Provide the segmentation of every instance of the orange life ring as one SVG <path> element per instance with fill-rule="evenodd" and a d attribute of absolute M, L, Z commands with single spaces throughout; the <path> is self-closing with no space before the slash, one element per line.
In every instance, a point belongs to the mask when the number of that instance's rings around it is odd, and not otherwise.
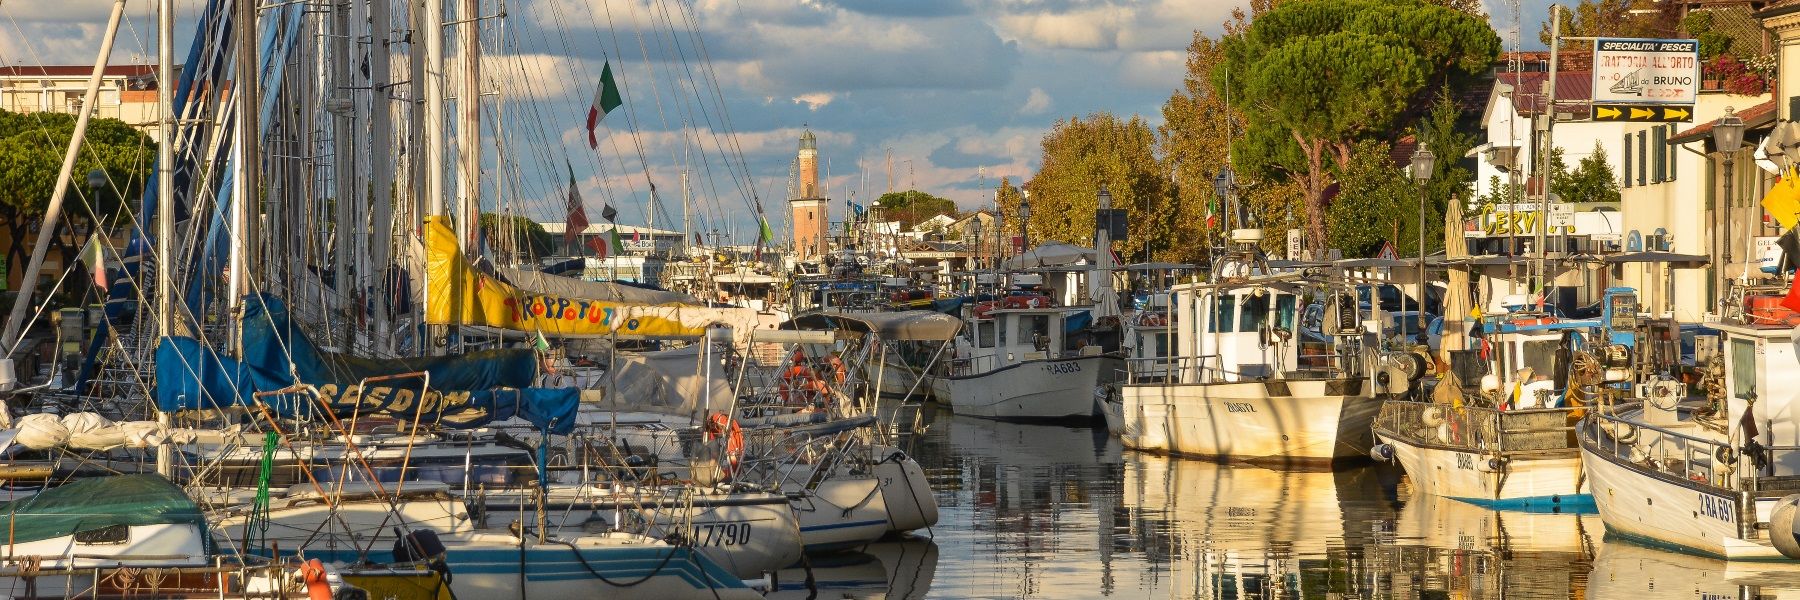
<path fill-rule="evenodd" d="M 726 450 L 727 462 L 721 466 L 727 479 L 734 476 L 740 465 L 744 450 L 744 443 L 742 431 L 737 421 L 723 413 L 715 413 L 709 418 L 705 431 L 706 438 L 708 442 L 715 440 L 722 436 L 727 436 Z"/>
<path fill-rule="evenodd" d="M 306 586 L 310 600 L 332 600 L 333 596 L 324 566 L 320 560 L 315 558 L 307 561 L 300 566 L 300 575 Z"/>
<path fill-rule="evenodd" d="M 1515 326 L 1535 326 L 1555 324 L 1560 321 L 1554 316 L 1540 316 L 1538 317 L 1522 317 L 1513 319 L 1508 321 Z"/>

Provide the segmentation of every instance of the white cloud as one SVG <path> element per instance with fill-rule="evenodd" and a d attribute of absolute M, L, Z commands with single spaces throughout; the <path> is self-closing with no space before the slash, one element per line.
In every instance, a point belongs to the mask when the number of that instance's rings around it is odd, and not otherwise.
<path fill-rule="evenodd" d="M 1052 99 L 1042 88 L 1034 87 L 1030 91 L 1026 101 L 1023 106 L 1019 109 L 1019 113 L 1025 115 L 1040 115 L 1048 112 L 1052 105 Z"/>
<path fill-rule="evenodd" d="M 794 103 L 804 105 L 811 111 L 816 111 L 832 102 L 835 98 L 835 94 L 820 92 L 804 94 L 792 98 Z"/>
<path fill-rule="evenodd" d="M 1203 0 L 1126 0 L 1083 3 L 1078 6 L 1046 6 L 1031 2 L 1013 2 L 1004 6 L 996 21 L 1004 34 L 1040 47 L 1099 51 L 1116 50 L 1164 50 L 1183 49 L 1190 43 L 1195 30 L 1213 30 L 1230 17 L 1232 9 L 1242 3 L 1231 1 Z"/>

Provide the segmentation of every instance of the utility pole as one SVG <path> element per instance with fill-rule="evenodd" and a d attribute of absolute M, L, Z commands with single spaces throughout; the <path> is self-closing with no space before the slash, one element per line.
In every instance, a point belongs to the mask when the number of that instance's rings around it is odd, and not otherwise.
<path fill-rule="evenodd" d="M 1540 201 L 1534 245 L 1537 252 L 1536 263 L 1539 302 L 1540 306 L 1546 302 L 1549 289 L 1549 275 L 1546 268 L 1548 249 L 1545 244 L 1549 218 L 1549 186 L 1552 164 L 1550 158 L 1554 145 L 1552 135 L 1556 106 L 1556 85 L 1558 73 L 1560 40 L 1560 5 L 1552 4 L 1551 9 L 1551 47 L 1549 71 L 1545 86 L 1545 105 L 1539 126 L 1540 152 L 1537 162 L 1541 167 L 1538 174 Z"/>

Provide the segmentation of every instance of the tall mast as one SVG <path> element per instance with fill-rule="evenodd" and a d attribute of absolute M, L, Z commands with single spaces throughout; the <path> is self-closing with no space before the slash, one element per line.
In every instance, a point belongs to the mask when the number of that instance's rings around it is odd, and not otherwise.
<path fill-rule="evenodd" d="M 443 136 L 445 124 L 443 78 L 445 63 L 443 41 L 443 0 L 424 0 L 424 9 L 417 36 L 423 36 L 426 48 L 426 57 L 422 65 L 423 71 L 414 73 L 415 78 L 423 77 L 425 83 L 423 139 L 415 140 L 415 145 L 424 147 L 424 161 L 418 168 L 424 173 L 425 189 L 423 201 L 428 216 L 440 216 L 444 215 L 445 187 Z M 446 337 L 446 327 L 432 325 L 428 330 L 427 342 L 418 350 L 425 354 L 441 354 L 443 349 L 437 342 Z M 425 293 L 426 302 L 430 302 L 430 295 Z M 449 300 L 454 303 L 456 294 Z M 429 312 L 422 309 L 421 314 Z"/>
<path fill-rule="evenodd" d="M 388 91 L 390 76 L 390 51 L 389 44 L 391 9 L 387 0 L 370 0 L 371 44 L 371 124 L 371 147 L 370 162 L 372 187 L 370 191 L 370 214 L 371 232 L 369 262 L 372 267 L 365 275 L 375 282 L 378 295 L 385 292 L 394 225 L 393 212 L 393 166 L 390 162 L 392 119 Z M 381 354 L 392 353 L 386 307 L 393 305 L 390 298 L 375 304 L 372 325 L 374 348 Z"/>
<path fill-rule="evenodd" d="M 231 334 L 228 338 L 232 347 L 241 351 L 241 341 L 238 334 L 241 323 L 237 317 L 247 286 L 248 271 L 253 262 L 257 240 L 254 223 L 260 197 L 259 148 L 254 138 L 259 138 L 259 73 L 256 56 L 257 22 L 256 2 L 237 2 L 232 24 L 237 34 L 235 71 L 232 81 L 232 96 L 234 100 L 236 129 L 233 137 L 234 177 L 231 232 L 233 236 L 230 253 L 230 267 L 228 281 Z"/>
<path fill-rule="evenodd" d="M 50 241 L 55 238 L 63 203 L 71 183 L 72 174 L 93 109 L 97 101 L 100 86 L 124 7 L 124 0 L 116 0 L 83 99 L 51 200 L 46 209 L 27 269 L 23 272 L 21 285 L 0 340 L 6 346 L 8 356 L 16 350 L 22 333 L 21 328 L 32 300 L 38 277 L 47 253 Z"/>
<path fill-rule="evenodd" d="M 462 71 L 461 84 L 457 101 L 459 120 L 457 128 L 458 212 L 456 219 L 462 227 L 464 250 L 467 254 L 477 252 L 480 181 L 479 176 L 481 158 L 480 99 L 479 0 L 462 0 L 459 16 L 462 26 L 459 44 Z"/>
<path fill-rule="evenodd" d="M 158 153 L 157 172 L 157 202 L 154 264 L 155 268 L 154 296 L 156 308 L 156 331 L 159 338 L 173 334 L 173 270 L 172 266 L 174 227 L 174 129 L 176 124 L 173 89 L 175 84 L 173 62 L 174 0 L 160 0 L 158 10 L 158 98 L 159 116 L 157 140 Z M 158 445 L 155 457 L 157 473 L 165 477 L 173 477 L 172 448 L 167 442 Z M 171 420 L 165 412 L 157 411 L 159 425 L 168 426 Z"/>
<path fill-rule="evenodd" d="M 327 59 L 330 70 L 326 109 L 331 115 L 333 153 L 332 168 L 333 184 L 333 293 L 329 305 L 330 312 L 347 323 L 355 322 L 349 313 L 353 305 L 352 296 L 356 287 L 350 279 L 352 271 L 354 227 L 352 221 L 356 193 L 355 162 L 353 156 L 354 104 L 349 96 L 351 84 L 350 67 L 351 55 L 350 8 L 347 3 L 333 3 L 328 40 L 331 57 Z M 350 334 L 342 340 L 346 350 L 353 349 L 357 335 L 355 327 L 349 327 Z M 335 332 L 339 328 L 326 328 Z"/>

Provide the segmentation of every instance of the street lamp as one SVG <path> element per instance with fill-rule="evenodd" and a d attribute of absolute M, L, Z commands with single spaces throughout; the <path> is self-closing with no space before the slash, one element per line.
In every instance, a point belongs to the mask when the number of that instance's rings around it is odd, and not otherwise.
<path fill-rule="evenodd" d="M 1424 308 L 1426 293 L 1425 242 L 1425 207 L 1427 191 L 1427 184 L 1431 178 L 1434 170 L 1436 158 L 1434 153 L 1420 140 L 1418 148 L 1411 158 L 1412 179 L 1419 187 L 1418 220 L 1418 303 L 1418 327 L 1416 338 L 1421 345 L 1428 344 L 1427 327 Z"/>
<path fill-rule="evenodd" d="M 1725 171 L 1723 190 L 1723 200 L 1714 206 L 1720 221 L 1718 232 L 1715 236 L 1716 254 L 1721 260 L 1714 268 L 1715 292 L 1720 303 L 1725 298 L 1726 268 L 1730 262 L 1730 211 L 1732 204 L 1735 154 L 1742 146 L 1744 124 L 1732 107 L 1726 107 L 1724 115 L 1713 124 L 1712 133 L 1715 151 L 1722 155 Z M 1718 308 L 1723 315 L 1723 304 Z"/>

